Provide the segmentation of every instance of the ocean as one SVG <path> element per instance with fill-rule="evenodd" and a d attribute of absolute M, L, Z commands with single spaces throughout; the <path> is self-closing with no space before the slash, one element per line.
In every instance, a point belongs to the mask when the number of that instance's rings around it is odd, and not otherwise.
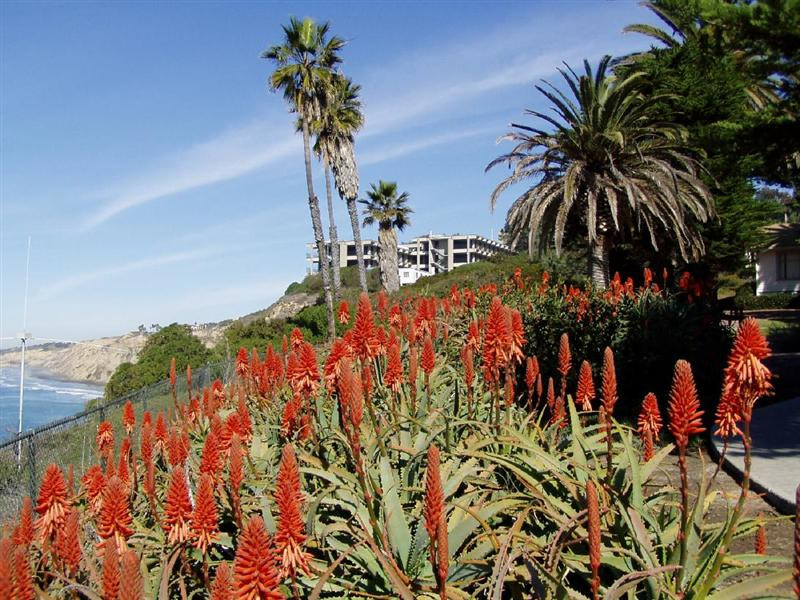
<path fill-rule="evenodd" d="M 87 401 L 103 395 L 103 387 L 90 384 L 65 381 L 26 369 L 24 397 L 23 431 L 72 415 L 83 410 Z M 19 367 L 10 367 L 2 366 L 0 370 L 0 440 L 6 439 L 16 433 L 18 425 L 19 387 Z"/>

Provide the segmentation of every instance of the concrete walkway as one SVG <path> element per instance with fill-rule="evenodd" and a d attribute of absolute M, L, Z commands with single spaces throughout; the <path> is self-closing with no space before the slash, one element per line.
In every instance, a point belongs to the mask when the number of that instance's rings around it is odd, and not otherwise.
<path fill-rule="evenodd" d="M 795 496 L 797 487 L 800 482 L 800 397 L 758 408 L 754 412 L 751 430 L 753 445 L 751 477 L 754 491 L 765 494 L 765 499 L 782 512 L 793 513 L 795 509 Z M 726 458 L 728 470 L 732 469 L 742 473 L 744 452 L 741 440 L 737 439 L 729 443 Z M 718 453 L 722 451 L 723 444 L 721 439 L 713 438 L 713 443 Z"/>

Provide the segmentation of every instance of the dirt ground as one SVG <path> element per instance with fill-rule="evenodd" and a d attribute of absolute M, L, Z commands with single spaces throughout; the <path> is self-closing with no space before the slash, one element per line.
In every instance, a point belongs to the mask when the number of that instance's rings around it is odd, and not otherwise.
<path fill-rule="evenodd" d="M 766 528 L 767 536 L 767 552 L 771 555 L 792 558 L 794 549 L 794 520 L 784 516 L 780 521 L 768 523 Z M 732 504 L 736 502 L 739 496 L 740 488 L 737 482 L 720 469 L 710 489 L 721 491 L 722 495 L 711 507 L 711 521 L 715 522 L 723 519 L 726 511 L 726 500 Z M 716 464 L 704 450 L 699 450 L 702 454 L 702 461 L 696 448 L 688 459 L 691 488 L 696 493 L 703 469 L 708 481 L 716 470 Z M 782 517 L 758 495 L 751 491 L 745 504 L 745 516 L 755 516 L 761 513 L 768 517 Z M 654 476 L 654 481 L 669 482 L 677 488 L 680 480 L 676 456 L 670 455 L 663 463 L 659 473 Z M 754 537 L 736 540 L 733 545 L 734 552 L 742 552 L 753 551 Z M 787 584 L 770 592 L 775 595 L 793 598 L 792 585 Z"/>

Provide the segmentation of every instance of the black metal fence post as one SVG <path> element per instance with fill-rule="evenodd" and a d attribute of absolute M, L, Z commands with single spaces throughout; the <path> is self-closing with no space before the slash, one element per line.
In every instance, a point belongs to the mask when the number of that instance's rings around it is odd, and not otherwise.
<path fill-rule="evenodd" d="M 35 502 L 37 495 L 36 457 L 35 434 L 32 433 L 28 439 L 28 458 L 29 482 L 29 494 L 32 500 Z"/>

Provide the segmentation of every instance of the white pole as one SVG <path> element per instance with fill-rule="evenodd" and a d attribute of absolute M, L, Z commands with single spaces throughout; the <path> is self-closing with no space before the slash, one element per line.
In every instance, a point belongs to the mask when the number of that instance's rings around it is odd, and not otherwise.
<path fill-rule="evenodd" d="M 22 434 L 23 420 L 24 392 L 24 375 L 25 363 L 26 339 L 28 335 L 26 331 L 27 325 L 27 314 L 28 296 L 31 238 L 29 235 L 27 247 L 26 270 L 23 321 L 23 331 L 20 337 L 22 346 L 21 353 L 20 373 L 19 394 L 19 407 L 18 436 Z M 18 442 L 18 460 L 21 465 L 21 439 Z"/>

